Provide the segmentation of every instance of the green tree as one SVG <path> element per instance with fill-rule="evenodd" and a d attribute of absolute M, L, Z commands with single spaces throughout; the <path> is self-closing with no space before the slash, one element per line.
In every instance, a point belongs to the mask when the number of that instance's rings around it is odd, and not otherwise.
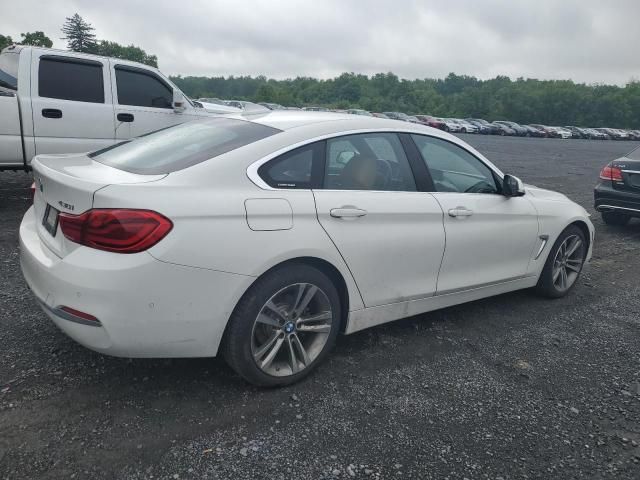
<path fill-rule="evenodd" d="M 11 37 L 0 34 L 0 50 L 1 50 L 8 46 L 13 44 L 13 41 Z"/>
<path fill-rule="evenodd" d="M 50 38 L 45 35 L 42 31 L 36 31 L 34 32 L 29 32 L 21 34 L 22 39 L 20 43 L 24 45 L 30 45 L 34 46 L 52 48 L 53 44 Z"/>
<path fill-rule="evenodd" d="M 119 44 L 115 42 L 105 40 L 101 40 L 95 49 L 95 53 L 105 56 L 119 58 L 137 62 L 152 66 L 157 68 L 157 56 L 148 54 L 140 48 L 133 45 L 125 46 Z"/>
<path fill-rule="evenodd" d="M 96 49 L 97 45 L 95 34 L 93 33 L 94 29 L 92 26 L 76 13 L 71 17 L 67 17 L 62 29 L 62 33 L 66 35 L 60 39 L 67 40 L 67 47 L 72 51 L 88 53 L 94 53 Z"/>

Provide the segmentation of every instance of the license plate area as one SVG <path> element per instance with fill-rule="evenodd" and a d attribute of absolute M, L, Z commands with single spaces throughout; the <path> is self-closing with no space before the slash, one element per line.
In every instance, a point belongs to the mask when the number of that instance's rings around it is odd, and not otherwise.
<path fill-rule="evenodd" d="M 55 237 L 56 235 L 58 224 L 58 217 L 59 211 L 50 205 L 47 204 L 44 215 L 42 223 L 43 226 L 52 237 Z"/>
<path fill-rule="evenodd" d="M 631 173 L 629 174 L 628 175 L 628 179 L 631 186 L 636 188 L 640 188 L 640 174 Z"/>

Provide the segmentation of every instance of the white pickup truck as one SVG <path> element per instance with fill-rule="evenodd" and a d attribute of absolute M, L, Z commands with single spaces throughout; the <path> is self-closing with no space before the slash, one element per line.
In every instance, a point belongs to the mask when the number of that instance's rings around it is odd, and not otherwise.
<path fill-rule="evenodd" d="M 28 169 L 32 158 L 37 154 L 76 153 L 94 150 L 159 129 L 201 117 L 242 111 L 231 107 L 193 102 L 157 69 L 133 62 L 73 52 L 26 46 L 10 46 L 0 52 L 0 170 L 15 169 Z"/>

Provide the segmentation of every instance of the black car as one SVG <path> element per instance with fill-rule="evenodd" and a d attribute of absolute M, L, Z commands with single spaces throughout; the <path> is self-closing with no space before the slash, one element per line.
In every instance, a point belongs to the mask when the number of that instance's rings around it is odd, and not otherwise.
<path fill-rule="evenodd" d="M 466 118 L 465 120 L 478 128 L 478 132 L 482 134 L 490 134 L 495 135 L 499 134 L 499 128 L 483 119 Z"/>
<path fill-rule="evenodd" d="M 584 139 L 588 139 L 589 135 L 584 131 L 582 129 L 575 126 L 565 126 L 564 128 L 568 130 L 572 133 L 573 138 Z"/>
<path fill-rule="evenodd" d="M 600 211 L 604 222 L 610 225 L 624 225 L 633 217 L 640 218 L 640 146 L 626 155 L 611 162 L 603 168 L 600 174 L 600 180 L 595 189 L 594 193 L 596 210 Z"/>
<path fill-rule="evenodd" d="M 527 131 L 525 128 L 518 124 L 514 122 L 508 121 L 494 121 L 494 124 L 500 124 L 505 126 L 514 130 L 516 135 L 519 136 L 527 136 Z"/>

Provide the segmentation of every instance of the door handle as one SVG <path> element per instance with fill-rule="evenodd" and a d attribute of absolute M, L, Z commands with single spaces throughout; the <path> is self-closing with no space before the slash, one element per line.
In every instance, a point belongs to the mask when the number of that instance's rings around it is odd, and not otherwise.
<path fill-rule="evenodd" d="M 468 209 L 460 206 L 455 208 L 448 211 L 449 216 L 456 218 L 457 217 L 468 217 L 473 215 L 473 211 Z"/>
<path fill-rule="evenodd" d="M 354 207 L 343 207 L 339 208 L 335 208 L 330 210 L 331 217 L 338 218 L 357 218 L 365 216 L 367 213 L 367 211 Z"/>
<path fill-rule="evenodd" d="M 129 113 L 118 113 L 117 116 L 117 120 L 121 122 L 133 122 L 134 120 L 134 115 Z"/>
<path fill-rule="evenodd" d="M 43 117 L 48 118 L 57 119 L 62 118 L 63 115 L 61 110 L 57 109 L 50 109 L 46 108 L 48 109 L 42 109 L 42 113 L 41 111 Z"/>

